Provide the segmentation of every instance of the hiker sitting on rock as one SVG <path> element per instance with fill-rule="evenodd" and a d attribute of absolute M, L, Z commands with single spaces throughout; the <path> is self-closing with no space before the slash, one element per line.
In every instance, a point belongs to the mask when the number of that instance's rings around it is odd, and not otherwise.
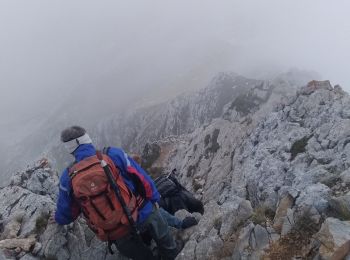
<path fill-rule="evenodd" d="M 141 240 L 142 233 L 148 233 L 156 243 L 162 259 L 174 259 L 179 251 L 173 237 L 169 231 L 168 225 L 162 216 L 157 206 L 160 197 L 153 181 L 140 166 L 121 149 L 112 147 L 106 149 L 103 154 L 95 150 L 90 138 L 84 128 L 77 126 L 66 128 L 61 134 L 61 140 L 67 149 L 75 158 L 74 164 L 63 172 L 60 181 L 59 195 L 57 203 L 57 210 L 55 214 L 55 221 L 62 226 L 72 222 L 82 213 L 86 219 L 89 226 L 102 241 L 107 241 L 115 244 L 122 255 L 134 259 L 154 259 L 152 252 Z"/>

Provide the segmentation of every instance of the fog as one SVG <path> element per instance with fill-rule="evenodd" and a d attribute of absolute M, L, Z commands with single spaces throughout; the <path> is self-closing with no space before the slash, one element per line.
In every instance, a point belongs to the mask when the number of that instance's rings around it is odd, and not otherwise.
<path fill-rule="evenodd" d="M 278 0 L 250 1 L 219 0 L 208 1 L 202 0 L 96 1 L 78 0 L 74 1 L 0 0 L 0 114 L 1 118 L 0 145 L 7 145 L 18 140 L 27 131 L 34 131 L 38 121 L 49 118 L 53 120 L 58 111 L 67 112 L 72 105 L 83 118 L 101 106 L 110 114 L 117 110 L 152 102 L 189 90 L 204 87 L 208 80 L 219 71 L 232 71 L 253 77 L 261 77 L 281 72 L 293 67 L 318 72 L 323 79 L 330 79 L 333 84 L 341 84 L 345 90 L 350 91 L 350 49 L 350 1 L 303 0 L 285 1 Z"/>

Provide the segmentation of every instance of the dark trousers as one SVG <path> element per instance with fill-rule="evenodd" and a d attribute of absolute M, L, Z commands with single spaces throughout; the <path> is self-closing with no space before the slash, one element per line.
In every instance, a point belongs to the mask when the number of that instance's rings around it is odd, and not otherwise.
<path fill-rule="evenodd" d="M 175 240 L 170 232 L 167 222 L 164 219 L 159 212 L 158 208 L 155 207 L 150 215 L 140 229 L 144 232 L 147 232 L 155 241 L 162 259 L 171 260 L 175 259 L 178 252 Z M 149 260 L 158 259 L 153 256 L 151 249 L 144 244 L 140 239 L 134 238 L 132 236 L 128 236 L 116 241 L 115 242 L 116 246 L 121 254 L 132 259 L 137 260 Z"/>

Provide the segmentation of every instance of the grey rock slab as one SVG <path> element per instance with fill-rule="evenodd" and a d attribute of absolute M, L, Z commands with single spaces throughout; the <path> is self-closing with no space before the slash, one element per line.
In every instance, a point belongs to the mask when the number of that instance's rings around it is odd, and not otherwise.
<path fill-rule="evenodd" d="M 274 219 L 274 223 L 273 226 L 276 231 L 281 232 L 285 217 L 286 217 L 288 209 L 289 209 L 293 206 L 294 200 L 292 196 L 288 194 L 286 196 L 281 199 L 278 205 Z"/>
<path fill-rule="evenodd" d="M 319 232 L 314 236 L 321 241 L 321 245 L 319 250 L 320 256 L 324 259 L 330 259 L 335 251 L 339 248 L 346 242 L 350 240 L 350 221 L 341 221 L 335 218 L 327 218 L 323 224 Z"/>

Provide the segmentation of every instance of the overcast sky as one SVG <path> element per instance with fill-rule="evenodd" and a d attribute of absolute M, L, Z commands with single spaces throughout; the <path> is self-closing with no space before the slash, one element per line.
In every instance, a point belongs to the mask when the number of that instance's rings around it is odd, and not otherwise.
<path fill-rule="evenodd" d="M 144 95 L 152 90 L 163 91 L 176 87 L 187 89 L 178 78 L 196 76 L 206 80 L 210 72 L 217 70 L 231 70 L 248 75 L 285 70 L 294 67 L 318 72 L 325 79 L 330 79 L 333 84 L 340 84 L 350 92 L 350 15 L 350 1 L 346 0 L 262 0 L 211 0 L 150 0 L 144 1 L 120 0 L 102 1 L 77 0 L 73 1 L 53 0 L 0 0 L 0 105 L 1 127 L 6 127 L 9 121 L 21 122 L 39 116 L 39 111 L 48 111 L 59 106 L 69 96 L 79 96 L 79 92 L 113 89 L 118 100 L 128 100 L 133 94 Z"/>

